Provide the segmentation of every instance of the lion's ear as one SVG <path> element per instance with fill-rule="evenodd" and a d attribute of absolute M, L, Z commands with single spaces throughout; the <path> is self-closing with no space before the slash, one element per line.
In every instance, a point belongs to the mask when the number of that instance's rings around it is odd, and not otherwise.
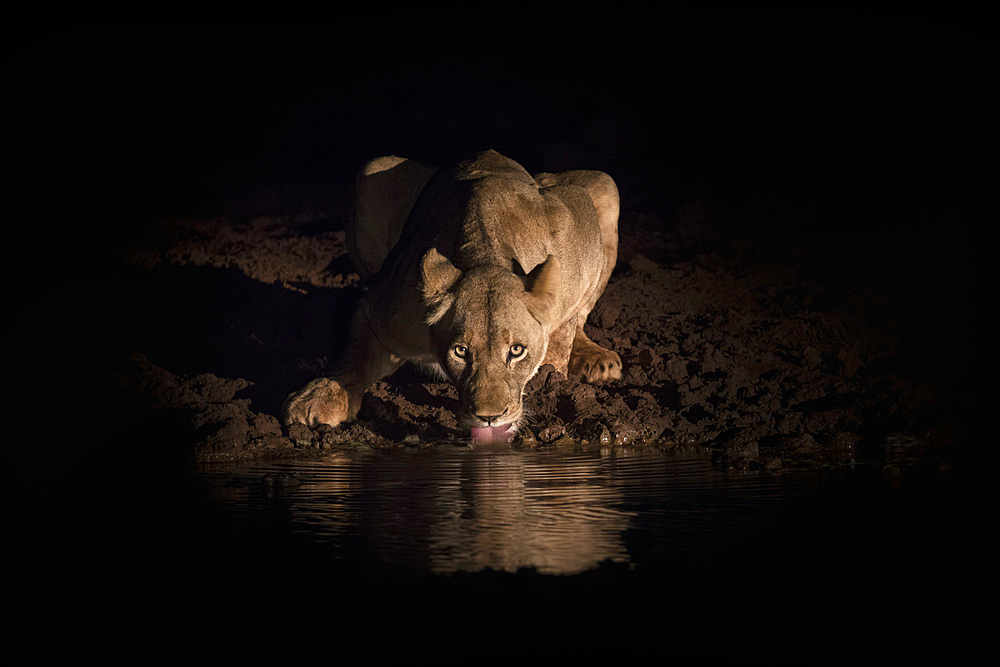
<path fill-rule="evenodd" d="M 431 248 L 424 255 L 421 261 L 421 290 L 427 312 L 426 321 L 430 326 L 439 321 L 451 306 L 454 297 L 449 291 L 461 276 L 461 271 L 452 265 L 450 261 L 438 252 L 435 248 Z"/>
<path fill-rule="evenodd" d="M 555 312 L 561 275 L 561 267 L 557 258 L 553 255 L 549 255 L 546 260 L 537 266 L 525 278 L 525 282 L 527 294 L 527 307 L 532 316 L 544 326 L 550 326 L 556 316 Z"/>

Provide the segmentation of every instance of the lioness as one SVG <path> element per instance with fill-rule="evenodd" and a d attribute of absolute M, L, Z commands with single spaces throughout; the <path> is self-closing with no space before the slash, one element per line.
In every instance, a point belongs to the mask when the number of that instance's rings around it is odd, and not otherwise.
<path fill-rule="evenodd" d="M 286 423 L 337 425 L 356 416 L 367 387 L 408 361 L 437 370 L 457 386 L 459 420 L 478 441 L 509 440 L 521 419 L 524 386 L 544 362 L 565 374 L 579 374 L 592 383 L 621 379 L 620 355 L 593 343 L 584 332 L 584 322 L 604 290 L 617 259 L 619 198 L 614 180 L 600 171 L 574 171 L 531 175 L 515 161 L 489 150 L 441 170 L 398 157 L 379 157 L 365 164 L 358 174 L 353 215 L 347 231 L 348 251 L 361 277 L 371 280 L 351 322 L 347 343 L 331 377 L 317 378 L 289 396 L 283 409 Z"/>

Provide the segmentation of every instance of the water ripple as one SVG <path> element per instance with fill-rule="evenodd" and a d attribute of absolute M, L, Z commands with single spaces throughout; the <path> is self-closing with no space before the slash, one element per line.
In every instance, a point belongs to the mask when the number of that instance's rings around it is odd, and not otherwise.
<path fill-rule="evenodd" d="M 483 452 L 450 446 L 335 456 L 323 461 L 256 465 L 203 473 L 218 506 L 238 519 L 258 521 L 262 511 L 292 531 L 329 548 L 332 558 L 364 560 L 377 565 L 396 565 L 437 573 L 532 569 L 543 573 L 568 574 L 583 572 L 605 562 L 634 563 L 646 557 L 711 551 L 765 529 L 788 507 L 816 492 L 813 483 L 790 484 L 786 478 L 727 475 L 712 468 L 699 450 L 669 453 L 652 450 L 611 450 L 601 453 Z"/>

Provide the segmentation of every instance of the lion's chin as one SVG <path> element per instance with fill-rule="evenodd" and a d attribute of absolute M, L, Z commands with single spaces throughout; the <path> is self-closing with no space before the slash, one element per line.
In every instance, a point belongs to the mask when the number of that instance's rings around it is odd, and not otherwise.
<path fill-rule="evenodd" d="M 512 438 L 515 432 L 511 428 L 512 424 L 509 423 L 495 427 L 475 427 L 471 428 L 471 435 L 473 442 L 482 443 L 509 442 Z"/>

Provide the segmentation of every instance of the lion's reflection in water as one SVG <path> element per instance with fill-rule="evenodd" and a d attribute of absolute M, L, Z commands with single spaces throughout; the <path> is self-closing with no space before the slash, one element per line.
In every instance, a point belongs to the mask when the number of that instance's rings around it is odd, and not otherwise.
<path fill-rule="evenodd" d="M 513 572 L 526 567 L 548 574 L 576 574 L 606 562 L 627 562 L 630 558 L 622 537 L 636 514 L 625 506 L 626 487 L 635 484 L 635 470 L 648 474 L 652 462 L 648 453 L 617 450 L 601 453 L 486 452 L 450 447 L 434 447 L 334 457 L 324 461 L 283 466 L 284 473 L 297 480 L 293 492 L 261 499 L 280 508 L 279 515 L 293 530 L 334 546 L 333 557 L 377 565 L 400 566 L 438 574 L 490 570 Z M 247 479 L 258 479 L 265 467 L 249 470 Z M 266 475 L 275 475 L 274 468 L 266 468 Z"/>
<path fill-rule="evenodd" d="M 572 574 L 587 570 L 606 560 L 623 561 L 629 559 L 621 538 L 632 514 L 616 508 L 622 501 L 620 489 L 610 479 L 606 459 L 590 457 L 549 459 L 497 454 L 471 457 L 460 466 L 456 484 L 441 488 L 437 503 L 444 512 L 429 526 L 430 566 L 434 572 L 494 570 L 515 571 L 521 568 L 534 568 L 543 573 Z"/>
<path fill-rule="evenodd" d="M 353 508 L 374 552 L 370 555 L 382 562 L 421 567 L 436 573 L 491 570 L 513 571 L 532 567 L 541 572 L 565 574 L 581 572 L 607 560 L 628 560 L 621 536 L 631 515 L 615 508 L 621 500 L 619 487 L 611 481 L 608 460 L 597 455 L 545 457 L 517 453 L 421 450 L 390 456 L 375 456 L 356 470 L 363 500 Z"/>

